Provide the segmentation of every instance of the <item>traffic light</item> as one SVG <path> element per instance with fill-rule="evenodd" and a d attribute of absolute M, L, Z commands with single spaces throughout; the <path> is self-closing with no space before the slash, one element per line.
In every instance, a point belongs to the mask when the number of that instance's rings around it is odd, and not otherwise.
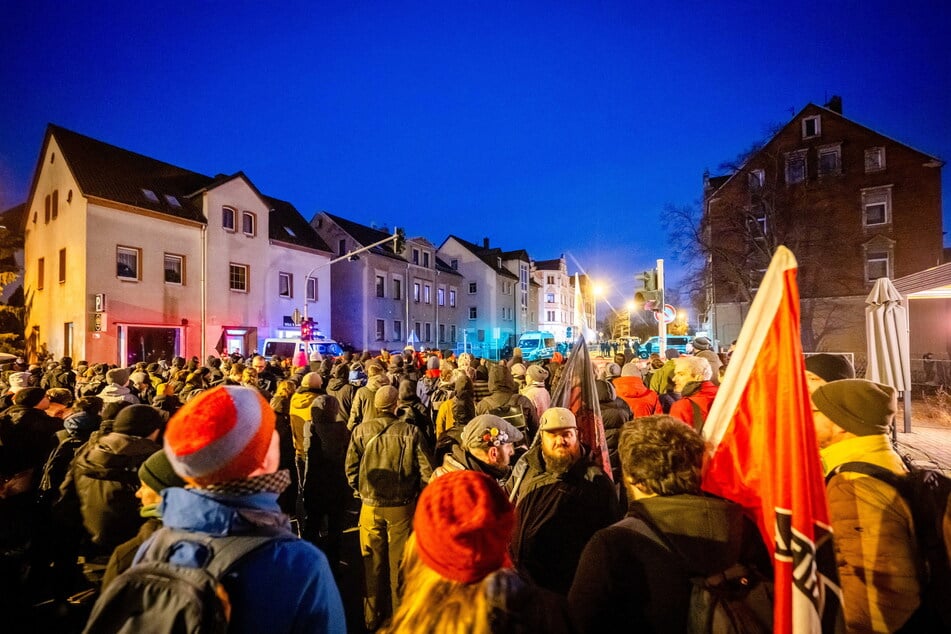
<path fill-rule="evenodd" d="M 643 285 L 645 291 L 654 291 L 658 290 L 658 273 L 656 268 L 655 268 L 638 275 L 635 275 L 635 279 L 642 281 Z"/>
<path fill-rule="evenodd" d="M 396 254 L 400 254 L 404 251 L 405 247 L 405 233 L 403 228 L 396 228 L 395 232 L 394 243 L 394 251 Z"/>
<path fill-rule="evenodd" d="M 311 341 L 313 338 L 313 334 L 314 322 L 313 318 L 307 318 L 301 322 L 300 326 L 301 330 L 301 341 Z"/>
<path fill-rule="evenodd" d="M 573 327 L 569 325 L 566 329 L 566 337 L 569 341 L 570 340 L 572 339 L 573 331 Z"/>
<path fill-rule="evenodd" d="M 663 307 L 662 293 L 658 289 L 658 272 L 656 268 L 648 271 L 645 271 L 641 274 L 635 275 L 635 279 L 640 280 L 643 284 L 643 290 L 637 291 L 634 296 L 635 305 L 640 309 L 653 311 Z"/>

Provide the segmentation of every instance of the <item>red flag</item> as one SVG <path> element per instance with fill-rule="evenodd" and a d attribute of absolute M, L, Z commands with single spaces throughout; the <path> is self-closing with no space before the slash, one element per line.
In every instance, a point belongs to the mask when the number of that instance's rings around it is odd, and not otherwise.
<path fill-rule="evenodd" d="M 800 315 L 796 260 L 791 251 L 781 246 L 774 256 L 745 321 L 733 355 L 703 430 L 714 451 L 704 474 L 703 489 L 742 504 L 755 519 L 773 558 L 775 574 L 774 631 L 779 633 L 832 631 L 840 602 L 823 473 L 815 435 L 800 336 Z"/>
<path fill-rule="evenodd" d="M 576 340 L 566 361 L 558 384 L 553 386 L 551 405 L 567 408 L 574 413 L 577 421 L 579 437 L 582 443 L 589 448 L 591 458 L 594 463 L 601 466 L 607 476 L 613 480 L 609 457 L 593 368 L 583 335 Z"/>

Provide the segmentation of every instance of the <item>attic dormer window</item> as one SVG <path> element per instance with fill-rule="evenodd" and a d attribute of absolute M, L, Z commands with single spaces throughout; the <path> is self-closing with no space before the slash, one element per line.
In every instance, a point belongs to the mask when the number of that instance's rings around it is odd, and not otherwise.
<path fill-rule="evenodd" d="M 181 204 L 179 200 L 175 197 L 171 195 L 166 194 L 165 197 L 166 200 L 169 205 L 175 208 L 181 208 Z"/>
<path fill-rule="evenodd" d="M 285 226 L 284 227 L 285 232 L 292 237 L 297 237 L 296 233 L 289 227 Z"/>
<path fill-rule="evenodd" d="M 146 199 L 154 203 L 158 203 L 158 198 L 154 191 L 148 189 L 142 188 L 141 190 Z"/>
<path fill-rule="evenodd" d="M 222 227 L 227 231 L 231 232 L 235 231 L 235 210 L 231 208 L 227 207 L 222 207 Z"/>
<path fill-rule="evenodd" d="M 497 259 L 497 268 L 501 269 L 502 267 L 502 259 L 503 258 L 499 257 Z"/>
<path fill-rule="evenodd" d="M 819 116 L 814 116 L 812 117 L 808 117 L 802 120 L 802 138 L 807 139 L 817 137 L 821 135 L 821 120 Z"/>

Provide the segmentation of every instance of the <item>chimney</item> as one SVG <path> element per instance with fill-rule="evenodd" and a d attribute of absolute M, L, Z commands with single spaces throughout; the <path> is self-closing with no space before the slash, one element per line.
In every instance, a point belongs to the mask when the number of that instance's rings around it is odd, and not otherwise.
<path fill-rule="evenodd" d="M 489 239 L 488 237 L 484 237 L 483 240 L 483 247 L 484 249 L 488 249 L 490 244 Z"/>
<path fill-rule="evenodd" d="M 841 96 L 835 95 L 825 104 L 825 108 L 826 108 L 835 112 L 841 115 L 842 113 L 842 100 Z"/>

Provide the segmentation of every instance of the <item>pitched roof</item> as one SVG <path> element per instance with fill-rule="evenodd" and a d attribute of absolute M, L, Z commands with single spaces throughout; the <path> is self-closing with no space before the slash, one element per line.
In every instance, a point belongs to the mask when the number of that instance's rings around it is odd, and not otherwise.
<path fill-rule="evenodd" d="M 499 265 L 499 258 L 506 260 L 505 255 L 500 248 L 484 248 L 451 234 L 449 237 L 455 240 L 461 245 L 475 255 L 495 272 L 499 275 L 517 280 L 520 278 L 507 269 Z"/>
<path fill-rule="evenodd" d="M 208 190 L 235 178 L 243 178 L 257 191 L 255 187 L 243 173 L 211 177 L 175 166 L 92 138 L 50 123 L 47 134 L 55 137 L 83 194 L 88 197 L 96 197 L 206 224 L 201 207 L 201 191 Z M 269 218 L 269 239 L 325 251 L 331 250 L 291 203 L 257 193 L 271 207 Z"/>
<path fill-rule="evenodd" d="M 462 277 L 461 273 L 454 269 L 442 259 L 437 256 L 435 258 L 435 269 L 441 273 L 451 274 L 460 277 Z"/>
<path fill-rule="evenodd" d="M 561 265 L 562 261 L 560 258 L 536 261 L 535 264 L 534 262 L 536 270 L 544 270 L 561 271 Z"/>
<path fill-rule="evenodd" d="M 168 215 L 204 223 L 200 199 L 189 196 L 213 181 L 210 177 L 144 156 L 66 129 L 50 123 L 47 134 L 55 137 L 83 194 L 159 212 Z M 152 192 L 154 197 L 147 196 L 146 191 Z"/>
<path fill-rule="evenodd" d="M 26 204 L 25 202 L 0 212 L 0 224 L 10 232 L 16 234 L 22 234 L 24 230 L 24 226 L 26 211 Z"/>
<path fill-rule="evenodd" d="M 322 212 L 359 244 L 364 247 L 390 237 L 391 233 L 372 228 L 324 211 Z M 370 249 L 370 252 L 392 258 L 402 260 L 403 258 L 394 252 L 391 243 L 386 243 Z"/>

